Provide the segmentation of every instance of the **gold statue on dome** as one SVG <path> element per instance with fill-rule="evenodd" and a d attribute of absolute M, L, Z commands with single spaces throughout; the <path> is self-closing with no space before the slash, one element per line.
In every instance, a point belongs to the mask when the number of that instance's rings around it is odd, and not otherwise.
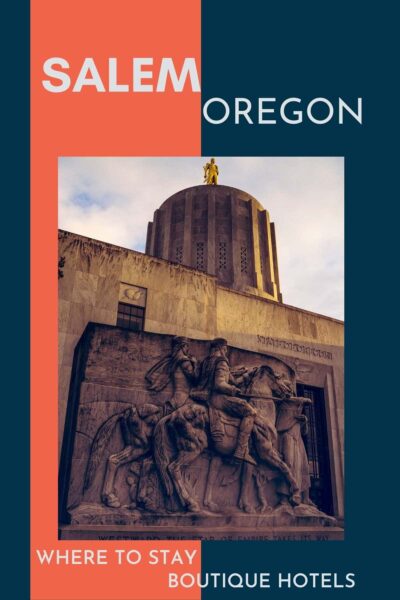
<path fill-rule="evenodd" d="M 209 163 L 208 161 L 204 167 L 204 182 L 209 185 L 217 185 L 219 172 L 217 164 L 215 162 L 215 158 L 211 158 Z"/>

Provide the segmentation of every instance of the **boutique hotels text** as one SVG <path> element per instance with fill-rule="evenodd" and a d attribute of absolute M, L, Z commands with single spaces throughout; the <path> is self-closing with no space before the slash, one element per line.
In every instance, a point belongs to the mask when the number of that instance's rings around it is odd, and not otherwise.
<path fill-rule="evenodd" d="M 78 64 L 73 64 L 64 57 L 49 57 L 43 63 L 43 74 L 42 85 L 46 91 L 53 94 L 68 93 L 84 93 L 90 90 L 100 93 L 154 93 L 161 94 L 167 92 L 181 93 L 187 90 L 193 93 L 201 93 L 200 81 L 196 60 L 190 56 L 178 62 L 169 57 L 158 59 L 151 57 L 138 57 L 123 61 L 115 57 L 98 62 L 92 57 L 86 57 Z M 211 97 L 203 102 L 202 109 L 204 119 L 215 126 L 228 122 L 238 125 L 275 125 L 279 123 L 290 125 L 298 125 L 307 122 L 317 125 L 324 125 L 331 122 L 341 125 L 349 121 L 362 125 L 362 97 L 348 99 L 319 97 L 305 100 L 295 96 L 283 98 L 271 94 L 257 98 L 237 97 L 227 100 L 221 97 Z"/>

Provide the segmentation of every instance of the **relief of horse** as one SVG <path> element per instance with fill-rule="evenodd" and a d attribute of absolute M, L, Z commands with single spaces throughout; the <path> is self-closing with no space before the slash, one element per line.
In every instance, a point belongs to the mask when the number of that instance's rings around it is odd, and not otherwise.
<path fill-rule="evenodd" d="M 232 456 L 236 447 L 240 420 L 222 413 L 216 414 L 215 410 L 189 400 L 186 404 L 158 422 L 154 430 L 154 456 L 167 496 L 171 497 L 175 491 L 183 507 L 192 512 L 199 512 L 201 507 L 197 499 L 193 498 L 183 478 L 183 469 L 193 463 L 202 452 L 208 448 L 215 452 L 210 462 L 203 505 L 214 512 L 220 508 L 212 501 L 212 491 L 218 476 L 218 470 L 222 457 Z M 290 491 L 290 498 L 293 504 L 299 503 L 298 486 L 290 470 L 277 451 L 277 435 L 274 423 L 275 410 L 273 400 L 274 394 L 279 397 L 289 392 L 287 382 L 280 379 L 267 364 L 253 370 L 250 382 L 246 388 L 245 393 L 254 402 L 267 404 L 267 408 L 265 416 L 260 410 L 256 418 L 251 435 L 252 445 L 251 451 L 257 463 L 276 470 L 287 484 Z M 246 496 L 247 491 L 246 486 L 242 484 L 241 497 L 238 505 L 249 506 Z M 223 436 L 220 428 L 213 427 L 213 419 L 219 419 L 223 429 Z M 248 478 L 251 471 L 246 470 Z"/>
<path fill-rule="evenodd" d="M 168 502 L 175 494 L 186 511 L 199 512 L 201 507 L 197 499 L 192 496 L 183 477 L 183 469 L 193 463 L 207 447 L 213 452 L 209 467 L 203 505 L 210 510 L 218 512 L 219 508 L 212 500 L 212 492 L 217 480 L 222 457 L 231 457 L 236 447 L 240 420 L 222 413 L 214 414 L 215 410 L 189 399 L 185 404 L 163 418 L 161 407 L 153 404 L 130 407 L 123 412 L 112 415 L 99 429 L 93 441 L 85 476 L 84 491 L 91 486 L 104 455 L 105 450 L 117 425 L 120 425 L 124 446 L 122 450 L 108 457 L 101 495 L 102 503 L 117 509 L 121 504 L 114 488 L 116 473 L 121 466 L 149 457 L 154 459 Z M 254 369 L 244 393 L 258 410 L 251 436 L 251 452 L 257 464 L 265 465 L 275 470 L 286 483 L 293 503 L 298 503 L 298 488 L 291 472 L 277 450 L 277 435 L 275 427 L 275 406 L 273 398 L 288 394 L 285 384 L 267 364 Z M 248 493 L 251 478 L 255 469 L 246 464 L 243 469 L 239 507 L 247 511 L 251 510 Z M 256 477 L 257 491 L 262 505 L 265 499 Z M 212 420 L 219 420 L 222 430 L 212 426 Z"/>

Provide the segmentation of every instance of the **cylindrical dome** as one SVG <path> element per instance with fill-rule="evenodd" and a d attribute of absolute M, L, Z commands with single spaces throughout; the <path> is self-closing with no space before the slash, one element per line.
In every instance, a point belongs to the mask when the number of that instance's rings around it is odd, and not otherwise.
<path fill-rule="evenodd" d="M 168 198 L 155 213 L 153 222 L 149 222 L 146 245 L 146 253 L 172 262 L 179 263 L 216 276 L 219 284 L 236 290 L 254 294 L 278 301 L 282 301 L 279 285 L 279 281 L 274 224 L 270 222 L 269 214 L 254 197 L 244 191 L 224 185 L 198 185 L 180 191 Z"/>

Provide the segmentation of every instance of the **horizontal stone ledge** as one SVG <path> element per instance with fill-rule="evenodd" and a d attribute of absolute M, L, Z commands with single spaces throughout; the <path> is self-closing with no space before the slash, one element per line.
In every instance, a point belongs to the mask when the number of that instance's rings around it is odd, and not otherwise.
<path fill-rule="evenodd" d="M 123 526 L 115 526 L 108 528 L 98 525 L 77 526 L 73 525 L 64 525 L 59 530 L 59 540 L 89 540 L 112 541 L 149 540 L 230 540 L 234 541 L 243 540 L 266 541 L 342 541 L 344 537 L 344 530 L 340 527 L 279 527 L 255 530 L 250 528 L 206 528 L 172 527 L 138 528 Z"/>

